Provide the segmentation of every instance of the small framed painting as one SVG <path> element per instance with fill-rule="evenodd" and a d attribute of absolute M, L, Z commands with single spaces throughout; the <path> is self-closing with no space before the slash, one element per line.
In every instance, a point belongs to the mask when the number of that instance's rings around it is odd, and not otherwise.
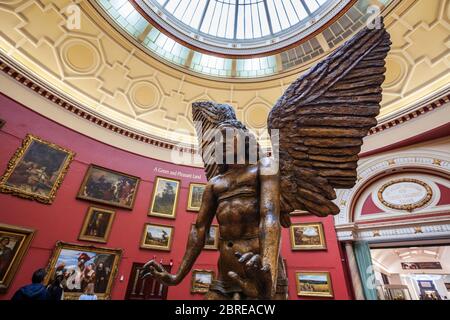
<path fill-rule="evenodd" d="M 47 275 L 44 282 L 47 284 L 51 283 L 57 275 L 61 275 L 63 279 L 64 300 L 77 300 L 81 294 L 87 290 L 92 291 L 97 295 L 98 299 L 110 299 L 113 283 L 122 253 L 122 249 L 113 249 L 60 242 L 57 242 L 47 269 Z"/>
<path fill-rule="evenodd" d="M 171 179 L 162 177 L 156 177 L 154 185 L 153 195 L 150 208 L 148 215 L 172 219 L 175 219 L 177 206 L 177 202 L 180 185 L 180 181 L 175 179 Z"/>
<path fill-rule="evenodd" d="M 191 292 L 194 293 L 200 293 L 204 294 L 208 292 L 211 284 L 214 278 L 215 274 L 213 271 L 209 270 L 193 270 L 192 274 L 191 287 Z"/>
<path fill-rule="evenodd" d="M 5 293 L 8 289 L 12 281 L 20 266 L 21 262 L 29 247 L 35 233 L 35 230 L 21 227 L 3 224 L 0 224 L 0 293 Z"/>
<path fill-rule="evenodd" d="M 174 227 L 166 225 L 152 224 L 149 223 L 145 224 L 143 233 L 141 241 L 141 248 L 145 249 L 149 249 L 166 251 L 170 251 L 173 239 Z"/>
<path fill-rule="evenodd" d="M 297 296 L 318 297 L 333 297 L 333 293 L 330 272 L 296 272 Z"/>
<path fill-rule="evenodd" d="M 79 240 L 98 242 L 105 243 L 107 242 L 115 215 L 115 211 L 110 210 L 102 208 L 90 207 L 85 217 L 79 237 Z"/>
<path fill-rule="evenodd" d="M 324 235 L 323 223 L 318 223 L 307 223 L 295 224 L 291 225 L 290 229 L 291 241 L 291 246 L 292 250 L 326 250 L 326 243 Z"/>
<path fill-rule="evenodd" d="M 188 202 L 187 210 L 190 211 L 198 212 L 200 209 L 202 201 L 202 197 L 207 184 L 203 184 L 191 183 L 189 187 L 189 191 Z"/>
<path fill-rule="evenodd" d="M 78 198 L 82 199 L 131 210 L 133 209 L 134 204 L 140 180 L 140 178 L 94 165 L 90 165 L 86 173 L 78 193 Z"/>
<path fill-rule="evenodd" d="M 16 152 L 10 161 L 6 171 L 0 179 L 0 191 L 4 193 L 11 193 L 18 196 L 39 201 L 48 204 L 52 203 L 68 169 L 71 162 L 75 155 L 72 151 L 61 147 L 32 135 L 28 134 L 22 143 L 22 145 Z"/>

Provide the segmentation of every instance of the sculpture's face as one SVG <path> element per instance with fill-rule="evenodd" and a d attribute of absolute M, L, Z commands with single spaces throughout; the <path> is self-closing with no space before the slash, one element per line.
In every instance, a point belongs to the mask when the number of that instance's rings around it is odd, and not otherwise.
<path fill-rule="evenodd" d="M 223 139 L 221 140 L 223 153 L 223 157 L 222 160 L 224 164 L 246 164 L 246 155 L 248 152 L 248 143 L 246 138 L 247 134 L 241 130 L 231 127 L 225 127 L 221 129 Z"/>

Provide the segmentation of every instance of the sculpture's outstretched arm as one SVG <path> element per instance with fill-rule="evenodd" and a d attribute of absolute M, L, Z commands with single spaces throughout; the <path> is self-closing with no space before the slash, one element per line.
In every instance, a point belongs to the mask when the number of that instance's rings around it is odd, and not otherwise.
<path fill-rule="evenodd" d="M 167 285 L 178 285 L 190 271 L 197 258 L 200 254 L 204 246 L 207 232 L 210 227 L 216 211 L 216 200 L 213 191 L 213 187 L 210 182 L 206 187 L 203 195 L 201 207 L 195 224 L 190 233 L 186 251 L 178 271 L 175 275 L 170 274 L 158 263 L 154 259 L 146 263 L 143 270 L 143 277 L 153 276 L 161 282 Z"/>

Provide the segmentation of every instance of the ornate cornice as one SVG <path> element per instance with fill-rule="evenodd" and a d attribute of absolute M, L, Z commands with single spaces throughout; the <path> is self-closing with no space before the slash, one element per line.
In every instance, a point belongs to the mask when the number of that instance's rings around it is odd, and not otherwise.
<path fill-rule="evenodd" d="M 180 146 L 167 141 L 160 140 L 154 137 L 150 137 L 134 131 L 132 129 L 123 127 L 118 124 L 113 122 L 98 115 L 93 114 L 69 101 L 57 92 L 46 87 L 35 80 L 25 72 L 16 68 L 0 57 L 0 70 L 13 79 L 53 103 L 57 106 L 66 110 L 77 116 L 86 120 L 96 125 L 126 137 L 132 139 L 151 145 L 170 150 L 175 150 L 184 153 L 198 154 L 197 149 L 185 146 Z M 372 129 L 370 133 L 371 135 L 382 132 L 397 125 L 419 117 L 442 106 L 450 101 L 450 93 L 433 101 L 393 120 Z"/>
<path fill-rule="evenodd" d="M 197 152 L 195 148 L 182 147 L 134 132 L 133 131 L 122 127 L 98 116 L 92 114 L 61 97 L 58 93 L 54 92 L 35 81 L 29 77 L 23 72 L 21 72 L 9 65 L 4 61 L 0 59 L 0 70 L 10 77 L 56 105 L 57 106 L 66 110 L 77 116 L 86 120 L 94 124 L 126 137 L 151 145 L 170 150 L 174 150 L 185 153 L 197 154 Z"/>

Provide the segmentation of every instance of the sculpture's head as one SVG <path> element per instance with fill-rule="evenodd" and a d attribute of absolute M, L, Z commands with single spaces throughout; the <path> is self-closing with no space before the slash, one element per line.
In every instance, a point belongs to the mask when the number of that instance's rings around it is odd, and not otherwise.
<path fill-rule="evenodd" d="M 229 164 L 242 164 L 256 162 L 258 158 L 258 147 L 255 136 L 247 129 L 245 125 L 238 120 L 232 107 L 226 104 L 218 104 L 213 102 L 206 101 L 192 103 L 192 111 L 194 123 L 196 129 L 202 156 L 205 166 L 207 178 L 209 179 L 220 173 L 227 171 Z"/>

